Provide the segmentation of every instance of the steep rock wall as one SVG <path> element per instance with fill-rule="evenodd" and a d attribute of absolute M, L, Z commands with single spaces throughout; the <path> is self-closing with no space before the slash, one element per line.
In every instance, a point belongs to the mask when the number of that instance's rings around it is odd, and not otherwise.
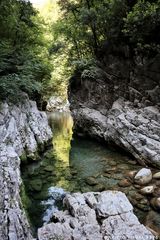
<path fill-rule="evenodd" d="M 23 209 L 22 203 L 20 197 L 21 176 L 20 175 L 20 156 L 27 156 L 33 159 L 36 154 L 40 145 L 41 147 L 51 139 L 52 135 L 51 129 L 49 128 L 46 114 L 42 112 L 38 111 L 37 107 L 35 102 L 29 101 L 28 97 L 24 95 L 23 103 L 20 103 L 16 105 L 13 105 L 6 102 L 1 103 L 0 110 L 0 190 L 0 239 L 7 240 L 31 240 L 32 238 L 27 218 Z"/>
<path fill-rule="evenodd" d="M 110 109 L 114 101 L 120 97 L 124 97 L 127 101 L 135 102 L 135 105 L 140 107 L 147 106 L 155 105 L 160 106 L 160 54 L 151 59 L 136 57 L 133 59 L 118 55 L 104 54 L 104 57 L 97 65 L 86 70 L 72 77 L 70 81 L 69 92 L 69 99 L 71 104 L 71 108 L 75 108 L 76 106 L 83 105 L 100 111 L 106 114 L 106 110 Z"/>
<path fill-rule="evenodd" d="M 103 60 L 96 66 L 86 69 L 80 74 L 72 78 L 70 82 L 69 93 L 69 98 L 77 132 L 80 131 L 95 137 L 101 138 L 108 142 L 112 142 L 130 152 L 141 164 L 151 164 L 160 168 L 160 154 L 159 150 L 160 146 L 160 67 L 160 56 L 158 55 L 152 59 L 143 59 L 139 57 L 132 59 L 123 56 L 107 55 L 104 54 Z"/>

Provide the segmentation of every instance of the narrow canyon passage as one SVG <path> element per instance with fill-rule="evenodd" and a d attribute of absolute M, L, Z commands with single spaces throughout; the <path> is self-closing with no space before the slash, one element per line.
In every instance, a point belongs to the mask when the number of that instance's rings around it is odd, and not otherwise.
<path fill-rule="evenodd" d="M 134 159 L 133 159 L 125 153 L 119 152 L 119 150 L 111 148 L 99 142 L 83 137 L 77 137 L 73 132 L 73 120 L 70 113 L 65 113 L 55 112 L 48 115 L 53 132 L 53 147 L 47 149 L 41 157 L 41 161 L 29 163 L 28 165 L 22 165 L 22 176 L 26 194 L 22 198 L 23 200 L 34 230 L 35 231 L 45 223 L 51 222 L 53 213 L 62 208 L 62 201 L 66 192 L 88 192 L 92 191 L 96 192 L 106 190 L 119 190 L 125 193 L 135 207 L 135 212 L 141 222 L 144 222 L 147 215 L 150 210 L 149 199 L 138 193 L 138 189 L 130 181 L 126 180 L 133 171 L 137 171 L 143 167 L 138 165 Z"/>

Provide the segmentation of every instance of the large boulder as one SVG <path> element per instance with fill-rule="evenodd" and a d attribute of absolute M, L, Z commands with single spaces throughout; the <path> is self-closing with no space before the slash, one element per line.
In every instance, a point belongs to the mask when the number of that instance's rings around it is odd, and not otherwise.
<path fill-rule="evenodd" d="M 90 66 L 82 72 L 76 71 L 75 75 L 71 78 L 69 86 L 69 96 L 71 107 L 75 122 L 76 131 L 81 133 L 81 134 L 85 132 L 93 137 L 102 138 L 109 142 L 114 143 L 132 154 L 140 163 L 144 165 L 149 163 L 160 168 L 160 54 L 148 58 L 143 56 L 137 55 L 130 57 L 129 47 L 127 46 L 114 47 L 107 42 L 107 45 L 101 53 L 100 58 L 94 66 Z"/>
<path fill-rule="evenodd" d="M 34 158 L 40 145 L 42 147 L 45 143 L 51 139 L 52 135 L 51 129 L 49 128 L 46 114 L 42 112 L 38 111 L 37 107 L 35 102 L 29 101 L 28 97 L 24 95 L 23 103 L 20 103 L 16 105 L 9 104 L 8 102 L 1 103 L 0 114 L 0 190 L 0 239 L 7 240 L 31 240 L 32 237 L 29 224 L 24 210 L 22 204 L 20 196 L 21 179 L 20 174 L 20 156 L 28 156 Z"/>
<path fill-rule="evenodd" d="M 44 226 L 38 230 L 38 239 L 41 240 L 55 239 L 76 240 L 104 240 L 121 240 L 125 239 L 134 240 L 144 240 L 148 239 L 152 240 L 155 239 L 151 232 L 147 230 L 144 226 L 140 224 L 137 218 L 133 213 L 133 208 L 124 194 L 120 192 L 114 191 L 107 191 L 100 193 L 95 193 L 93 192 L 81 194 L 82 193 L 67 194 L 64 200 L 65 205 L 68 209 L 64 211 L 59 211 L 54 214 L 55 223 L 50 223 Z"/>
<path fill-rule="evenodd" d="M 107 114 L 102 114 L 100 111 L 83 106 L 77 109 L 72 110 L 72 113 L 75 120 L 75 127 L 77 131 L 81 131 L 93 137 L 104 139 L 107 143 L 109 142 L 114 143 L 120 147 L 124 149 L 133 155 L 142 165 L 151 164 L 159 168 L 160 168 L 160 112 L 158 108 L 153 106 L 147 107 L 136 107 L 131 103 L 122 98 L 121 98 L 113 103 L 112 107 Z"/>

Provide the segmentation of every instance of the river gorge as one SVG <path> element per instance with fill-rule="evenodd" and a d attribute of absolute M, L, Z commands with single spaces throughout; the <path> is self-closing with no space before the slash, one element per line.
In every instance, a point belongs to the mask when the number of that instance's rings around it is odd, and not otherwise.
<path fill-rule="evenodd" d="M 149 239 L 150 240 L 155 239 L 159 232 L 159 173 L 157 168 L 144 166 L 138 163 L 133 156 L 123 150 L 117 145 L 107 142 L 104 138 L 105 128 L 107 121 L 106 117 L 96 112 L 84 115 L 83 122 L 81 114 L 78 123 L 73 110 L 74 122 L 69 112 L 56 112 L 46 113 L 38 110 L 35 102 L 29 100 L 28 96 L 23 94 L 24 101 L 16 105 L 5 102 L 1 105 L 1 124 L 0 133 L 1 149 L 0 153 L 1 163 L 1 170 L 0 181 L 1 189 L 0 196 L 1 212 L 0 239 L 7 240 L 9 235 L 9 239 L 28 240 L 35 239 L 42 240 L 61 239 L 69 240 L 73 239 L 77 240 L 82 239 L 96 240 L 109 239 L 123 239 L 124 234 L 126 239 L 143 240 Z M 83 126 L 79 124 L 84 124 L 84 132 L 81 131 Z M 82 108 L 78 112 L 82 114 Z"/>
<path fill-rule="evenodd" d="M 33 231 L 36 236 L 37 229 L 50 222 L 54 221 L 53 216 L 56 212 L 63 209 L 63 199 L 66 193 L 83 192 L 81 193 L 92 192 L 101 192 L 107 190 L 117 190 L 125 193 L 134 207 L 134 212 L 138 217 L 140 222 L 155 230 L 159 229 L 159 215 L 151 206 L 150 201 L 156 193 L 159 186 L 159 181 L 155 178 L 149 183 L 155 190 L 148 194 L 147 192 L 142 192 L 143 187 L 134 182 L 134 176 L 142 167 L 132 156 L 114 145 L 108 145 L 102 141 L 95 140 L 85 135 L 78 135 L 74 132 L 72 115 L 68 112 L 53 112 L 48 114 L 49 122 L 53 132 L 53 138 L 52 142 L 53 146 L 47 148 L 38 161 L 27 164 L 22 162 L 21 167 L 23 181 L 26 195 L 21 197 L 25 204 L 25 208 L 29 217 Z M 155 168 L 150 168 L 153 174 L 157 172 Z"/>

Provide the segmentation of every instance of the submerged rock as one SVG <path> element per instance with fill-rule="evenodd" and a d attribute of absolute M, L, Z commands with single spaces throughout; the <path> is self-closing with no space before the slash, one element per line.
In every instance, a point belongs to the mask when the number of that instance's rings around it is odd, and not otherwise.
<path fill-rule="evenodd" d="M 160 188 L 159 187 L 155 187 L 154 190 L 153 196 L 158 197 L 160 197 Z"/>
<path fill-rule="evenodd" d="M 29 101 L 28 97 L 24 95 L 23 103 L 20 103 L 16 106 L 5 102 L 1 103 L 0 114 L 0 190 L 0 239 L 7 240 L 31 240 L 32 238 L 30 229 L 25 212 L 22 207 L 20 196 L 21 177 L 20 176 L 20 156 L 24 155 L 29 156 L 35 156 L 40 146 L 42 148 L 45 143 L 52 137 L 52 133 L 48 125 L 47 117 L 45 113 L 38 111 L 37 107 L 35 102 Z"/>
<path fill-rule="evenodd" d="M 151 229 L 155 231 L 156 235 L 155 233 L 156 236 L 160 236 L 160 214 L 154 211 L 150 211 L 147 216 L 145 221 L 145 225 Z"/>
<path fill-rule="evenodd" d="M 38 239 L 41 240 L 55 239 L 76 240 L 104 240 L 122 240 L 124 239 L 137 240 L 141 239 L 142 240 L 150 239 L 151 240 L 155 239 L 152 233 L 143 226 L 139 222 L 137 218 L 133 213 L 133 208 L 124 194 L 120 192 L 114 191 L 107 191 L 100 193 L 93 193 L 93 192 L 82 194 L 81 193 L 67 194 L 64 200 L 65 205 L 68 209 L 64 212 L 60 211 L 54 214 L 54 219 L 56 219 L 56 223 L 51 223 L 44 226 L 38 230 Z"/>
<path fill-rule="evenodd" d="M 91 176 L 87 178 L 86 179 L 86 183 L 91 186 L 94 186 L 98 184 L 98 180 Z"/>
<path fill-rule="evenodd" d="M 130 171 L 126 172 L 125 176 L 129 178 L 130 180 L 134 180 L 133 179 L 135 176 L 137 172 L 136 170 L 132 170 L 134 171 Z"/>
<path fill-rule="evenodd" d="M 95 187 L 94 185 L 94 191 L 101 192 L 105 190 L 105 185 L 99 183 L 99 185 L 98 183 Z"/>
<path fill-rule="evenodd" d="M 42 183 L 41 179 L 37 179 L 33 180 L 29 182 L 30 184 L 31 189 L 34 191 L 41 191 L 42 187 Z"/>
<path fill-rule="evenodd" d="M 122 180 L 117 184 L 121 187 L 127 187 L 131 186 L 131 182 L 127 179 L 124 179 Z"/>
<path fill-rule="evenodd" d="M 156 210 L 159 212 L 160 212 L 160 197 L 156 198 L 156 197 L 152 199 L 151 200 L 151 206 Z"/>

